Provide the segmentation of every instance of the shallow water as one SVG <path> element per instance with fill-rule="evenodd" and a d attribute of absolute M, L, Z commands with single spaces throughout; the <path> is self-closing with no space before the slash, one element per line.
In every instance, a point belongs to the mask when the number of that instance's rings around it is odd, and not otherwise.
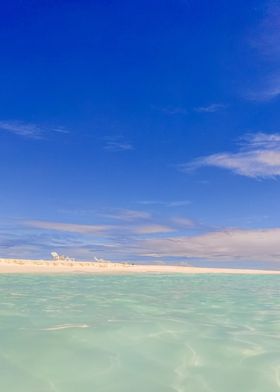
<path fill-rule="evenodd" d="M 0 391 L 19 392 L 169 392 L 280 392 L 280 276 L 210 275 L 96 276 L 70 276 L 0 275 Z"/>

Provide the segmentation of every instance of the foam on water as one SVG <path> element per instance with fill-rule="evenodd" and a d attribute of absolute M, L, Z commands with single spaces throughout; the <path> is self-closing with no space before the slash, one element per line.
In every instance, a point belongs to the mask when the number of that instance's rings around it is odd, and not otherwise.
<path fill-rule="evenodd" d="M 280 390 L 280 276 L 216 275 L 92 276 L 70 276 L 0 275 L 0 391 L 21 392 L 93 392 L 144 392 L 275 392 Z"/>
<path fill-rule="evenodd" d="M 52 331 L 65 329 L 72 328 L 86 328 L 90 327 L 86 324 L 68 324 L 64 325 L 58 325 L 51 327 L 41 329 L 47 331 Z"/>

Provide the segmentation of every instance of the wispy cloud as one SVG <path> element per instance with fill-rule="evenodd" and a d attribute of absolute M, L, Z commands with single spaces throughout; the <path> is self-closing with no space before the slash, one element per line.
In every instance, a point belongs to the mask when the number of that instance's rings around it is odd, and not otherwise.
<path fill-rule="evenodd" d="M 192 203 L 188 200 L 176 200 L 178 201 L 173 201 L 166 203 L 167 207 L 181 207 L 186 206 Z"/>
<path fill-rule="evenodd" d="M 203 235 L 150 239 L 144 240 L 139 242 L 139 247 L 138 251 L 143 255 L 147 255 L 157 257 L 178 257 L 222 261 L 230 260 L 231 261 L 237 260 L 260 261 L 274 261 L 279 262 L 280 258 L 280 228 L 275 228 L 271 229 L 248 230 L 232 229 L 222 231 L 212 232 Z"/>
<path fill-rule="evenodd" d="M 252 46 L 257 48 L 262 54 L 269 57 L 273 59 L 276 56 L 280 57 L 280 49 L 279 45 L 280 37 L 280 4 L 278 0 L 274 1 L 269 1 L 263 17 L 260 22 L 255 32 L 254 36 L 250 41 Z"/>
<path fill-rule="evenodd" d="M 65 133 L 69 132 L 65 129 L 57 127 L 46 127 L 33 123 L 24 122 L 20 121 L 0 121 L 0 131 L 11 133 L 23 137 L 33 139 L 42 139 L 50 132 Z"/>
<path fill-rule="evenodd" d="M 152 108 L 158 111 L 171 116 L 174 115 L 185 115 L 189 112 L 184 107 L 176 106 L 172 106 L 162 107 L 152 106 Z"/>
<path fill-rule="evenodd" d="M 124 221 L 130 221 L 150 219 L 151 218 L 151 214 L 145 211 L 135 210 L 125 209 L 121 209 L 111 213 L 101 214 L 103 216 L 108 218 L 113 219 Z"/>
<path fill-rule="evenodd" d="M 198 112 L 207 113 L 213 113 L 221 110 L 226 108 L 227 106 L 227 105 L 220 103 L 213 103 L 206 106 L 203 106 L 195 108 L 194 110 Z"/>
<path fill-rule="evenodd" d="M 107 142 L 107 143 L 104 148 L 107 150 L 116 152 L 123 151 L 127 151 L 132 150 L 134 149 L 133 145 L 129 143 L 119 142 Z"/>
<path fill-rule="evenodd" d="M 233 153 L 227 152 L 219 153 L 199 158 L 189 163 L 178 165 L 179 170 L 187 172 L 204 166 L 221 168 L 229 170 L 236 174 L 253 178 L 267 178 L 280 176 L 280 134 L 274 134 L 259 133 L 255 134 L 250 134 L 245 136 L 240 147 L 239 151 Z"/>
<path fill-rule="evenodd" d="M 107 225 L 96 224 L 98 225 L 81 224 L 58 222 L 40 220 L 36 220 L 24 221 L 23 225 L 28 228 L 32 228 L 44 230 L 61 232 L 70 233 L 95 235 L 100 234 L 104 236 L 108 235 L 113 238 L 117 238 L 124 235 L 128 238 L 137 234 L 141 235 L 145 234 L 166 233 L 171 232 L 176 230 L 172 227 L 162 225 L 155 223 L 151 223 L 148 225 L 132 224 L 133 218 L 127 219 L 127 223 L 123 224 Z"/>
<path fill-rule="evenodd" d="M 196 226 L 198 224 L 191 219 L 182 217 L 175 217 L 173 218 L 172 219 L 173 224 L 174 223 L 178 226 L 184 228 L 192 228 Z"/>
<path fill-rule="evenodd" d="M 258 76 L 255 87 L 250 89 L 247 93 L 247 98 L 252 100 L 263 101 L 268 101 L 280 95 L 280 48 L 279 44 L 280 40 L 280 6 L 279 1 L 271 1 L 269 4 L 262 19 L 254 32 L 252 32 L 252 37 L 249 41 L 251 46 L 257 55 L 257 64 L 261 64 L 264 71 Z"/>
<path fill-rule="evenodd" d="M 275 98 L 280 95 L 280 75 L 272 75 L 264 77 L 263 76 L 262 80 L 257 87 L 257 88 L 252 89 L 248 92 L 246 94 L 246 98 L 253 101 L 268 101 Z"/>
<path fill-rule="evenodd" d="M 144 201 L 140 201 L 137 203 L 144 205 L 159 205 L 167 207 L 171 207 L 171 208 L 187 206 L 188 205 L 192 203 L 188 200 L 179 200 L 169 201 L 151 200 L 142 200 Z"/>
<path fill-rule="evenodd" d="M 0 121 L 0 130 L 7 132 L 24 137 L 29 138 L 37 139 L 41 138 L 43 132 L 42 128 L 35 124 L 29 123 L 25 123 L 17 121 Z"/>
<path fill-rule="evenodd" d="M 77 233 L 84 234 L 94 234 L 103 233 L 111 229 L 111 226 L 105 225 L 92 225 L 78 224 L 68 223 L 56 222 L 36 220 L 30 220 L 32 221 L 28 221 L 24 222 L 27 226 L 35 228 L 42 229 L 58 231 Z"/>
<path fill-rule="evenodd" d="M 129 142 L 125 141 L 122 137 L 107 137 L 106 139 L 105 137 L 105 142 L 104 149 L 109 151 L 116 152 L 129 151 L 134 150 L 134 146 Z"/>
<path fill-rule="evenodd" d="M 139 226 L 133 229 L 134 233 L 139 234 L 149 234 L 164 233 L 173 232 L 175 229 L 171 227 L 163 225 L 154 224 L 150 224 L 152 225 Z"/>

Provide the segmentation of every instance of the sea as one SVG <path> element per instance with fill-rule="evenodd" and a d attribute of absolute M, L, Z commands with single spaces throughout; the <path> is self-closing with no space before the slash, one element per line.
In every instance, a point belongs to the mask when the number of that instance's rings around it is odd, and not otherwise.
<path fill-rule="evenodd" d="M 280 275 L 220 275 L 216 274 L 196 275 L 136 275 L 36 275 L 13 274 L 0 276 L 0 391 L 9 392 L 280 392 Z"/>

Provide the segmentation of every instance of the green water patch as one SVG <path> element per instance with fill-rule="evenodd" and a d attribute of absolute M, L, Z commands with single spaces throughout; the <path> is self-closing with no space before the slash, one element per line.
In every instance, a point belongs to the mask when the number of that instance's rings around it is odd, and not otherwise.
<path fill-rule="evenodd" d="M 280 276 L 220 275 L 138 275 L 74 276 L 0 275 L 0 390 L 15 392 L 90 392 L 94 391 L 107 392 L 141 391 L 158 392 L 275 392 L 280 390 Z"/>

